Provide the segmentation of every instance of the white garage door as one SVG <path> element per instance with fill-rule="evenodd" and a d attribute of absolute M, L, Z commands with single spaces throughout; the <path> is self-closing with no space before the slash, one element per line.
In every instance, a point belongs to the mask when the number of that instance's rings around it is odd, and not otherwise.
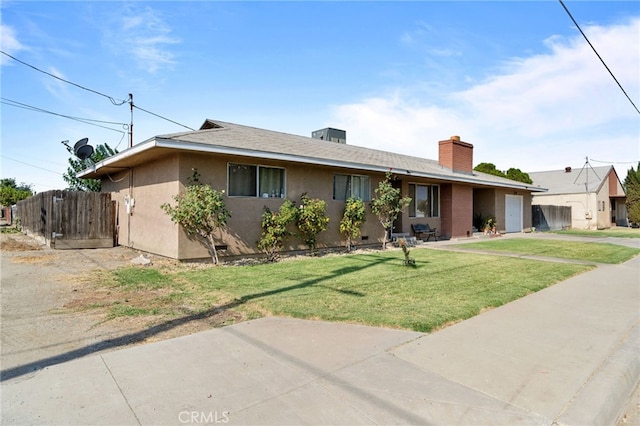
<path fill-rule="evenodd" d="M 523 196 L 519 195 L 506 195 L 505 202 L 505 230 L 507 233 L 514 232 L 521 232 L 523 228 Z"/>

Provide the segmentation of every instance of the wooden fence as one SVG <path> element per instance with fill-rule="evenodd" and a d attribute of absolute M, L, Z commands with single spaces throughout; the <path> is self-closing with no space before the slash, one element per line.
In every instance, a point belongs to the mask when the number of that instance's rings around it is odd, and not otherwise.
<path fill-rule="evenodd" d="M 532 226 L 541 231 L 557 230 L 570 229 L 572 224 L 571 213 L 571 206 L 541 205 L 532 205 Z"/>
<path fill-rule="evenodd" d="M 49 247 L 59 249 L 86 248 L 100 248 L 113 247 L 115 240 L 115 202 L 111 200 L 111 193 L 81 192 L 55 190 L 40 193 L 17 203 L 17 219 L 22 230 L 34 236 L 43 238 Z"/>

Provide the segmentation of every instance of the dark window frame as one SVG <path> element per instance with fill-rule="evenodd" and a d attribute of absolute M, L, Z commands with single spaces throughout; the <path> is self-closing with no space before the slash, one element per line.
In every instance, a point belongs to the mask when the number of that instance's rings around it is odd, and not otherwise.
<path fill-rule="evenodd" d="M 227 165 L 227 193 L 229 197 L 240 198 L 286 198 L 286 168 L 266 165 L 229 162 Z M 239 177 L 247 182 L 232 182 L 232 174 L 239 172 L 247 171 L 247 177 Z M 281 177 L 268 177 L 264 174 L 270 170 L 281 170 Z M 268 179 L 275 179 L 281 182 L 267 184 L 263 182 Z M 241 185 L 249 185 L 252 187 L 242 188 Z"/>
<path fill-rule="evenodd" d="M 412 200 L 409 206 L 409 217 L 414 218 L 440 218 L 440 184 L 435 184 L 413 183 L 413 182 L 409 184 L 409 196 Z M 417 200 L 418 199 L 417 194 L 419 188 L 423 188 L 426 192 L 426 197 L 425 201 L 427 204 L 428 211 L 422 211 L 419 207 Z"/>

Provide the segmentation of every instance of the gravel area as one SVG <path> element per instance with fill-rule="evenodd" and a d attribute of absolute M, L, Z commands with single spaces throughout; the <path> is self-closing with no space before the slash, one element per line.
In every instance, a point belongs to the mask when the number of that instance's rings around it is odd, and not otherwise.
<path fill-rule="evenodd" d="M 106 249 L 54 250 L 41 245 L 33 239 L 22 234 L 4 234 L 0 235 L 0 270 L 1 274 L 0 299 L 0 367 L 2 380 L 25 375 L 31 371 L 91 354 L 185 335 L 233 322 L 236 318 L 210 316 L 205 318 L 195 317 L 172 318 L 153 316 L 142 316 L 108 319 L 104 309 L 86 309 L 93 301 L 105 300 L 105 290 L 92 281 L 96 275 L 96 271 L 132 266 L 131 260 L 141 256 L 138 252 L 122 247 Z M 147 255 L 155 265 L 172 260 Z"/>

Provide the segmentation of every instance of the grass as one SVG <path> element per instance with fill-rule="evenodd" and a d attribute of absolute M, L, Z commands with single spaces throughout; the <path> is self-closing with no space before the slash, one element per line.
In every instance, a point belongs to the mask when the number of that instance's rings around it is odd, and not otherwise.
<path fill-rule="evenodd" d="M 554 231 L 550 231 L 553 233 L 567 235 L 584 236 L 588 237 L 601 238 L 611 237 L 618 238 L 640 238 L 640 228 L 632 229 L 634 228 L 613 228 L 601 230 L 574 230 Z"/>
<path fill-rule="evenodd" d="M 156 315 L 160 313 L 160 310 L 156 308 L 147 308 L 131 306 L 116 304 L 112 308 L 108 317 L 110 320 L 117 317 L 128 316 L 137 316 Z"/>
<path fill-rule="evenodd" d="M 513 238 L 511 239 L 495 239 L 466 244 L 457 246 L 458 248 L 504 252 L 569 259 L 582 261 L 615 264 L 621 263 L 630 259 L 640 253 L 639 249 L 604 243 L 597 243 L 574 241 L 567 241 Z"/>
<path fill-rule="evenodd" d="M 162 273 L 158 270 L 154 269 L 128 268 L 115 271 L 114 276 L 118 286 L 131 290 L 145 290 L 157 288 L 163 288 L 168 286 L 174 284 L 173 280 L 167 275 Z"/>
<path fill-rule="evenodd" d="M 17 228 L 9 226 L 3 226 L 1 227 L 0 228 L 0 233 L 3 234 L 16 234 L 21 232 L 17 229 Z"/>
<path fill-rule="evenodd" d="M 178 315 L 230 310 L 241 311 L 246 319 L 268 315 L 278 315 L 409 329 L 426 332 L 476 315 L 485 309 L 499 306 L 590 269 L 588 265 L 556 263 L 500 256 L 438 251 L 416 248 L 410 252 L 416 261 L 415 267 L 404 267 L 402 252 L 398 250 L 282 261 L 275 264 L 213 267 L 194 271 L 184 267 L 168 270 L 130 267 L 116 271 L 105 283 L 110 289 L 119 291 L 125 301 L 111 306 L 110 317 L 157 314 Z"/>

